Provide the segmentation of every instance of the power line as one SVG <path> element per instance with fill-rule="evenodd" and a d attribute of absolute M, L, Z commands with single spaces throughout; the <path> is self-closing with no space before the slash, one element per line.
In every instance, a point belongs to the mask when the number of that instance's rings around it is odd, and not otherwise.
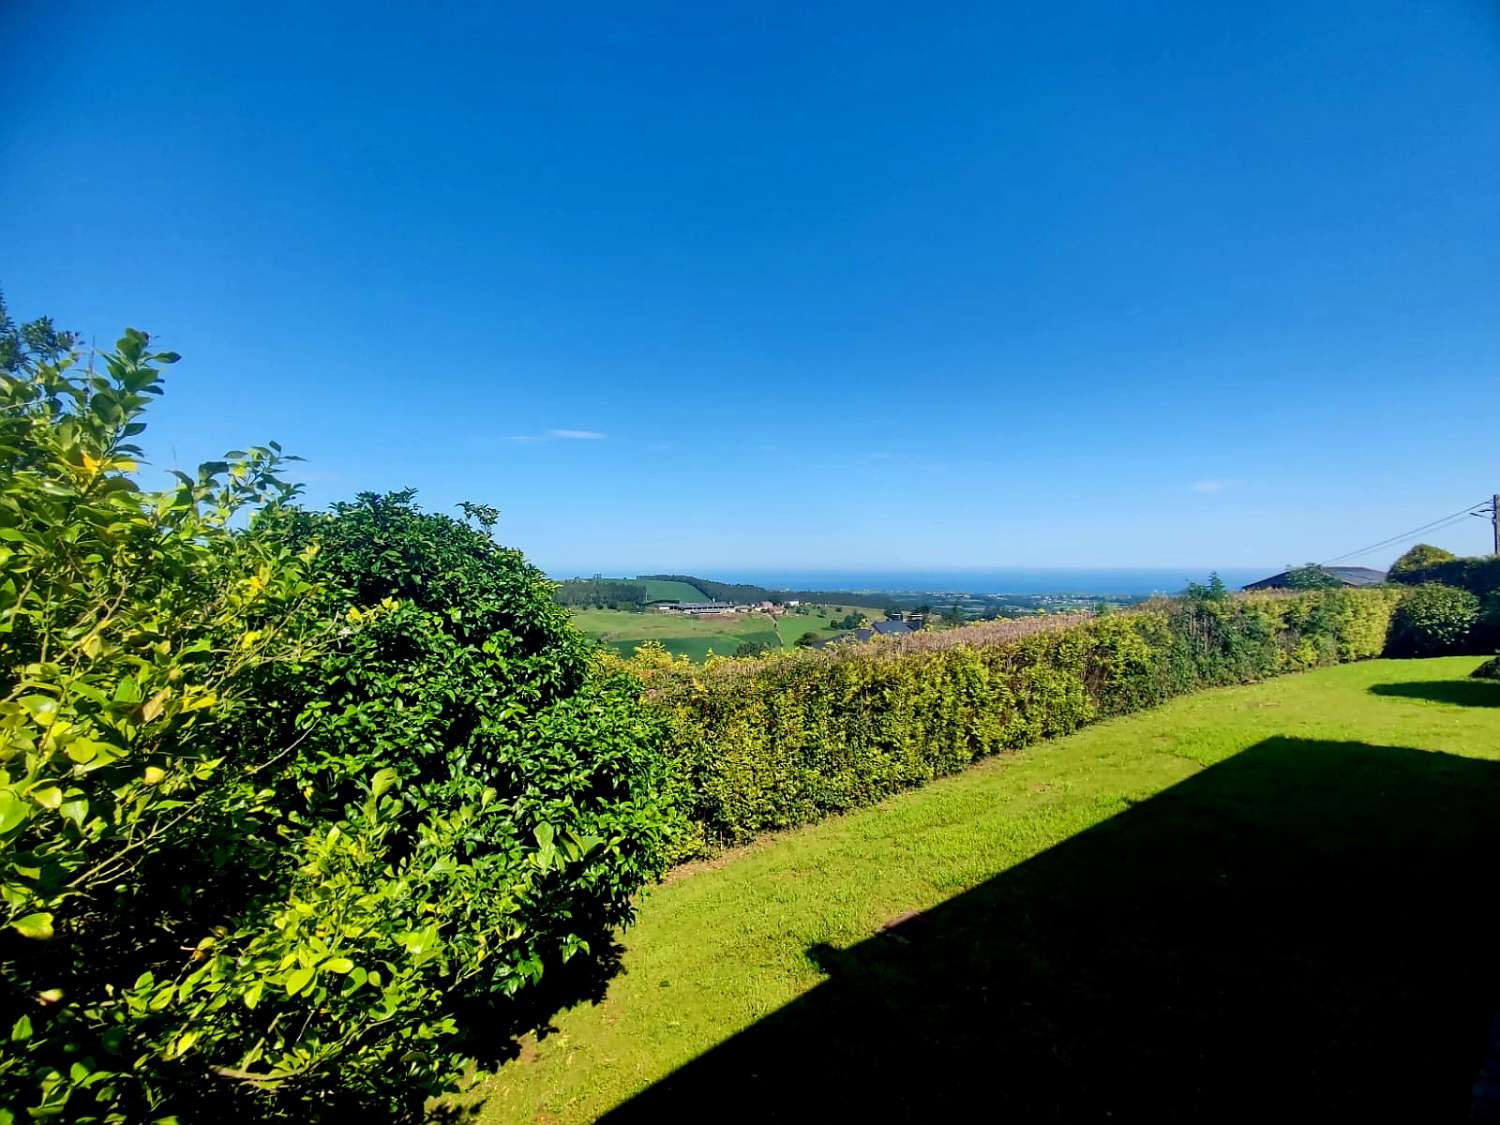
<path fill-rule="evenodd" d="M 1333 557 L 1320 565 L 1328 565 L 1363 555 L 1382 548 L 1392 546 L 1427 532 L 1442 529 L 1461 522 L 1468 517 L 1477 513 L 1469 508 L 1429 523 L 1369 545 L 1365 547 Z"/>
<path fill-rule="evenodd" d="M 1478 510 L 1488 507 L 1492 501 L 1483 500 L 1450 515 L 1442 517 L 1432 522 L 1377 542 L 1366 547 L 1331 558 L 1320 564 L 1325 566 L 1363 555 L 1384 547 L 1390 546 L 1425 532 L 1438 529 L 1460 521 L 1468 516 L 1481 514 Z"/>

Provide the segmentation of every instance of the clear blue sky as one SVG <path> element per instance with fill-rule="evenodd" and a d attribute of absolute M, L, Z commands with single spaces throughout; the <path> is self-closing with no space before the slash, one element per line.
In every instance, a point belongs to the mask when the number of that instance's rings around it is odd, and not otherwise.
<path fill-rule="evenodd" d="M 147 439 L 161 467 L 274 437 L 304 456 L 311 502 L 411 484 L 434 509 L 471 497 L 502 508 L 501 536 L 556 572 L 765 567 L 1256 564 L 1328 558 L 1500 491 L 1500 9 L 1485 0 L 895 5 L 220 4 L 9 0 L 0 11 L 0 281 L 17 315 L 45 312 L 104 340 L 131 323 L 185 354 Z M 1464 552 L 1485 548 L 1488 528 L 1477 519 L 1436 538 Z"/>

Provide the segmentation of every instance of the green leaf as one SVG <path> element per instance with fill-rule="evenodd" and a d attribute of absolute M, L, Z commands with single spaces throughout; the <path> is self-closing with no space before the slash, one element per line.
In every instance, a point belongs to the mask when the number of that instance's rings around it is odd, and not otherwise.
<path fill-rule="evenodd" d="M 23 1014 L 13 1026 L 10 1039 L 14 1043 L 20 1043 L 28 1041 L 32 1035 L 32 1028 L 29 1016 Z"/>
<path fill-rule="evenodd" d="M 313 978 L 316 972 L 315 968 L 307 968 L 299 967 L 290 971 L 285 978 L 285 988 L 288 996 L 295 996 L 306 988 Z"/>
<path fill-rule="evenodd" d="M 354 962 L 350 959 L 346 957 L 335 957 L 325 961 L 322 967 L 329 971 L 340 974 L 348 974 L 354 967 Z"/>
<path fill-rule="evenodd" d="M 543 823 L 536 826 L 534 830 L 534 835 L 538 843 L 544 851 L 552 846 L 555 835 L 554 827 L 547 823 Z"/>
<path fill-rule="evenodd" d="M 25 937 L 38 940 L 50 939 L 54 935 L 53 924 L 53 916 L 49 913 L 34 913 L 23 917 L 14 923 L 12 927 Z"/>
<path fill-rule="evenodd" d="M 58 707 L 58 701 L 50 696 L 38 695 L 34 694 L 20 698 L 18 702 L 30 713 L 34 721 L 41 725 L 50 725 L 54 720 Z"/>
<path fill-rule="evenodd" d="M 0 833 L 8 832 L 23 822 L 29 814 L 30 806 L 11 789 L 0 789 Z"/>
<path fill-rule="evenodd" d="M 264 985 L 264 981 L 258 981 L 248 988 L 243 997 L 246 1007 L 253 1010 L 258 1004 L 263 992 Z"/>
<path fill-rule="evenodd" d="M 63 794 L 61 789 L 53 785 L 44 785 L 31 790 L 30 794 L 31 798 L 44 808 L 56 809 L 62 804 Z"/>
<path fill-rule="evenodd" d="M 397 783 L 398 777 L 396 770 L 390 767 L 386 767 L 376 772 L 372 779 L 372 793 L 377 798 Z"/>

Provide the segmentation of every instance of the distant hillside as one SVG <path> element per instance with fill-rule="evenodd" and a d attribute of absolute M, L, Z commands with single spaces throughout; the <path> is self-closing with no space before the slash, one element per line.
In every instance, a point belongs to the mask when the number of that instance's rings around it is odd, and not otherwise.
<path fill-rule="evenodd" d="M 595 576 L 591 578 L 573 578 L 558 583 L 556 597 L 560 604 L 576 608 L 595 607 L 624 609 L 645 607 L 662 602 L 696 602 L 710 600 L 710 596 L 692 582 L 670 577 L 646 577 L 630 579 Z"/>
<path fill-rule="evenodd" d="M 782 603 L 795 601 L 885 609 L 896 605 L 896 599 L 885 593 L 858 593 L 839 591 L 772 590 L 758 585 L 739 583 L 726 583 L 685 575 L 652 575 L 637 577 L 636 582 L 659 581 L 671 581 L 685 584 L 700 590 L 708 599 L 731 602 L 754 602 L 767 600 Z"/>
<path fill-rule="evenodd" d="M 595 577 L 569 579 L 558 584 L 557 599 L 561 604 L 573 607 L 640 608 L 662 602 L 720 601 L 734 603 L 769 601 L 781 603 L 792 601 L 886 609 L 914 599 L 887 594 L 866 592 L 774 590 L 753 584 L 720 582 L 689 575 L 641 575 L 632 579 Z"/>
<path fill-rule="evenodd" d="M 776 599 L 773 592 L 762 587 L 748 584 L 722 583 L 685 575 L 644 575 L 635 581 L 669 583 L 684 585 L 699 592 L 702 597 L 708 600 L 742 603 Z"/>
<path fill-rule="evenodd" d="M 648 602 L 693 602 L 711 600 L 697 580 L 662 576 L 641 576 L 632 581 L 646 587 Z"/>

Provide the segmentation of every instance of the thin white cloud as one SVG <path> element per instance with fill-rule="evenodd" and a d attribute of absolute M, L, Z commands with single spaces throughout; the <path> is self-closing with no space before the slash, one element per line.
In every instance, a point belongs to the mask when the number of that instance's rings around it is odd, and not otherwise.
<path fill-rule="evenodd" d="M 1235 486 L 1238 482 L 1232 480 L 1218 479 L 1206 479 L 1193 482 L 1190 486 L 1192 491 L 1202 494 L 1217 494 Z"/>
<path fill-rule="evenodd" d="M 581 441 L 593 441 L 606 439 L 607 434 L 597 431 L 574 429 L 550 429 L 541 434 L 519 435 L 511 435 L 505 440 L 520 444 L 538 444 L 558 440 Z"/>

